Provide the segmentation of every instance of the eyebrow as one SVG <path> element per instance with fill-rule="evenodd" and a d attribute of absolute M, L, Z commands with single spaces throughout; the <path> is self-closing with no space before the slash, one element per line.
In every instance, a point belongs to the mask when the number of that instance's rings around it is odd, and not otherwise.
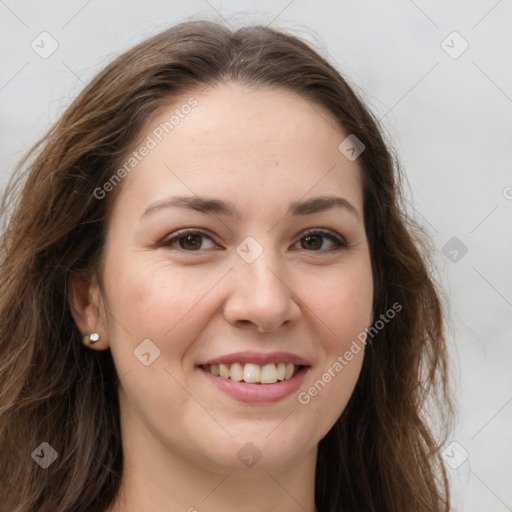
<path fill-rule="evenodd" d="M 142 216 L 143 217 L 151 213 L 168 208 L 176 207 L 194 210 L 206 214 L 210 213 L 232 217 L 241 218 L 240 212 L 238 212 L 234 203 L 221 200 L 216 198 L 196 196 L 174 196 L 155 202 L 147 207 Z M 310 215 L 323 212 L 335 208 L 341 208 L 347 210 L 359 220 L 359 214 L 355 207 L 346 199 L 338 196 L 325 195 L 305 200 L 291 202 L 287 213 L 293 216 L 301 216 Z"/>

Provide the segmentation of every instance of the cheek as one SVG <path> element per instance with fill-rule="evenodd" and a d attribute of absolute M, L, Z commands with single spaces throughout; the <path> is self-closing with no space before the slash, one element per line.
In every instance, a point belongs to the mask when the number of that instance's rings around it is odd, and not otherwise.
<path fill-rule="evenodd" d="M 326 337 L 324 345 L 328 353 L 345 351 L 354 339 L 370 325 L 373 305 L 373 281 L 370 261 L 366 258 L 362 258 L 357 264 L 343 269 L 333 274 L 331 279 L 323 280 L 321 288 L 317 290 L 315 301 L 315 310 L 328 329 L 330 336 Z"/>
<path fill-rule="evenodd" d="M 197 267 L 176 267 L 163 259 L 156 258 L 152 260 L 142 254 L 129 259 L 119 260 L 111 265 L 110 279 L 106 286 L 109 291 L 108 299 L 113 316 L 135 337 L 154 337 L 156 341 L 173 337 L 173 332 L 180 333 L 179 338 L 183 337 L 183 329 L 187 327 L 187 317 L 200 307 L 201 300 L 214 285 L 222 274 Z"/>
<path fill-rule="evenodd" d="M 326 435 L 342 414 L 351 397 L 359 377 L 365 350 L 361 350 L 349 361 L 344 364 L 337 360 L 331 361 L 322 369 L 315 373 L 301 389 L 297 396 L 297 402 L 307 418 L 305 422 L 310 423 L 311 435 L 318 441 Z"/>
<path fill-rule="evenodd" d="M 334 274 L 331 279 L 323 282 L 322 290 L 317 291 L 315 299 L 314 311 L 322 321 L 322 347 L 324 354 L 320 365 L 312 371 L 298 396 L 299 403 L 323 415 L 325 425 L 332 425 L 342 412 L 348 402 L 359 377 L 365 352 L 364 335 L 365 329 L 370 326 L 373 301 L 373 281 L 369 260 L 362 259 L 359 265 L 352 266 Z"/>
<path fill-rule="evenodd" d="M 185 377 L 181 367 L 184 355 L 201 326 L 201 321 L 206 319 L 199 313 L 205 309 L 201 300 L 219 279 L 222 273 L 205 271 L 193 266 L 176 268 L 167 261 L 156 259 L 152 260 L 145 255 L 133 255 L 126 251 L 128 256 L 107 260 L 105 267 L 105 287 L 108 292 L 109 340 L 116 367 L 122 381 L 122 387 L 132 406 L 138 410 L 141 417 L 150 419 L 157 410 L 163 419 L 162 407 L 171 405 L 170 411 L 185 409 L 189 398 L 179 383 L 183 383 Z M 149 352 L 150 365 L 146 366 L 142 355 Z M 168 423 L 173 421 L 169 416 Z"/>

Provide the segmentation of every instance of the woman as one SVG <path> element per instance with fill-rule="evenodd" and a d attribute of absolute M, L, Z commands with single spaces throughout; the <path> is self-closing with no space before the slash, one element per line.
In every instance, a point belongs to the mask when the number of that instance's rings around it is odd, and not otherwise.
<path fill-rule="evenodd" d="M 433 433 L 423 410 L 428 398 L 440 398 L 440 426 L 451 405 L 447 394 L 446 353 L 440 293 L 429 274 L 417 232 L 401 209 L 397 170 L 374 119 L 340 74 L 310 47 L 292 36 L 264 27 L 247 27 L 234 32 L 211 22 L 194 21 L 178 25 L 151 38 L 117 58 L 90 83 L 21 166 L 29 170 L 13 179 L 3 199 L 5 226 L 2 244 L 1 300 L 0 440 L 3 456 L 2 510 L 17 511 L 283 511 L 449 511 L 448 481 L 439 455 L 441 432 Z"/>

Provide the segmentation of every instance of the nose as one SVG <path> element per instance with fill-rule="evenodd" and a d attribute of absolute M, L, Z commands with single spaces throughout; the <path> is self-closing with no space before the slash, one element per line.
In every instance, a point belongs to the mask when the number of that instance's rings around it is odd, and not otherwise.
<path fill-rule="evenodd" d="M 301 313 L 299 299 L 296 294 L 289 273 L 285 272 L 285 263 L 279 261 L 279 257 L 266 250 L 255 261 L 249 263 L 237 257 L 234 268 L 230 274 L 230 292 L 224 307 L 224 317 L 231 325 L 261 332 L 271 332 L 278 331 L 281 326 L 288 326 L 288 328 L 297 323 Z"/>

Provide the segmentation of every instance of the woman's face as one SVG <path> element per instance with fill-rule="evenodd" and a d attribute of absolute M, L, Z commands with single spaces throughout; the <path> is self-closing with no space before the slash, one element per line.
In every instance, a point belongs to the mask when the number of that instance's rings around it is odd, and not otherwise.
<path fill-rule="evenodd" d="M 357 160 L 351 162 L 337 148 L 346 137 L 327 113 L 295 94 L 280 90 L 253 90 L 231 83 L 184 96 L 152 120 L 141 139 L 146 147 L 134 156 L 110 217 L 102 270 L 104 315 L 99 318 L 102 337 L 108 340 L 121 383 L 119 387 L 123 433 L 146 447 L 158 447 L 209 469 L 244 468 L 256 463 L 263 468 L 284 467 L 316 453 L 316 446 L 341 414 L 358 380 L 364 352 L 360 341 L 356 352 L 353 343 L 371 322 L 373 286 L 369 250 L 364 228 L 361 177 Z M 327 197 L 340 199 L 336 204 L 313 199 Z"/>

